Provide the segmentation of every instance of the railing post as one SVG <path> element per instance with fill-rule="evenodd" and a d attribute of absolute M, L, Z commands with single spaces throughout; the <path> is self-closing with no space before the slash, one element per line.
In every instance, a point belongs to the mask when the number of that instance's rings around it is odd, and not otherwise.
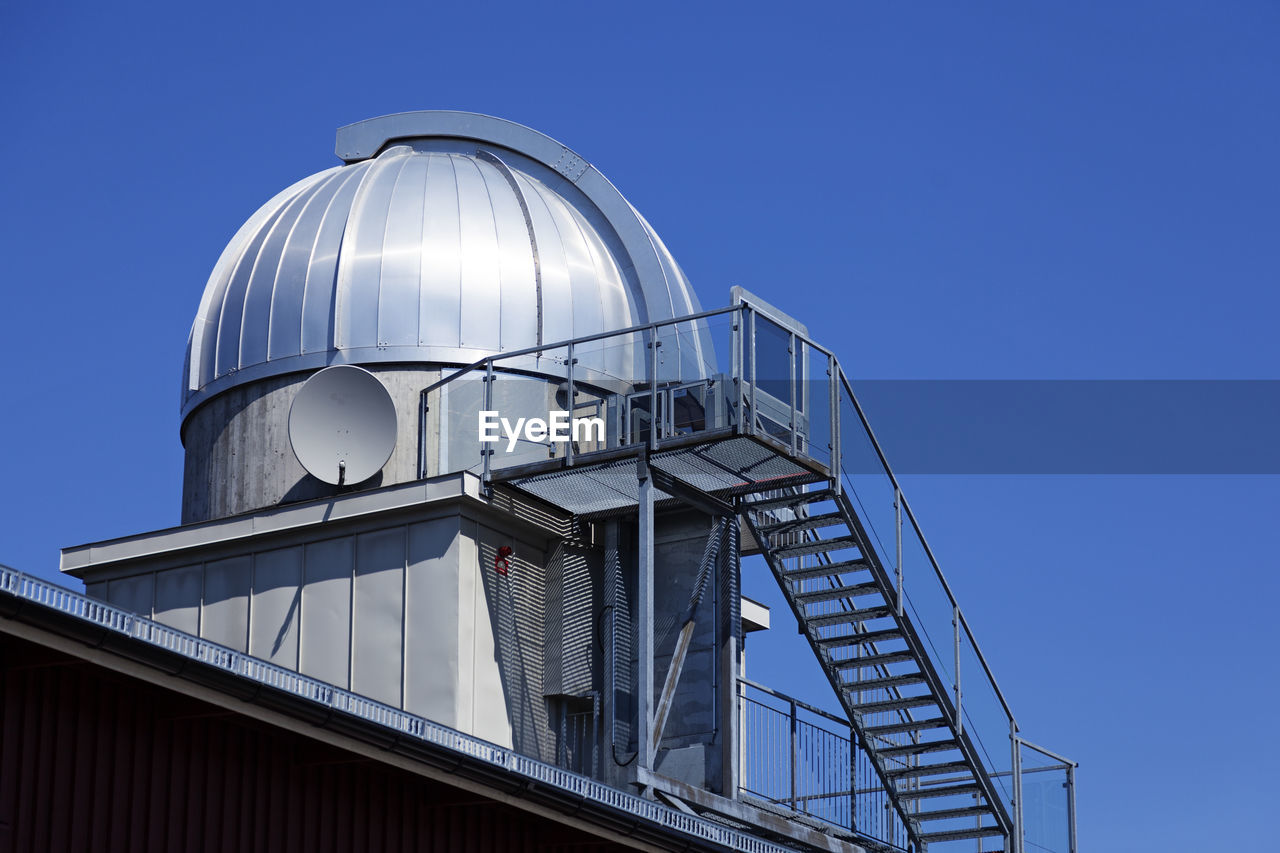
<path fill-rule="evenodd" d="M 962 694 L 960 664 L 961 660 L 960 648 L 961 632 L 960 615 L 958 605 L 953 604 L 953 631 L 955 711 L 956 715 L 956 729 L 958 734 L 963 734 Z"/>
<path fill-rule="evenodd" d="M 838 497 L 842 490 L 841 460 L 840 413 L 840 369 L 834 355 L 829 355 L 827 371 L 828 379 L 828 393 L 830 400 L 831 421 L 830 425 L 831 447 L 831 463 L 834 491 Z"/>
<path fill-rule="evenodd" d="M 1016 724 L 1011 718 L 1010 723 L 1010 737 L 1012 758 L 1013 804 L 1013 840 L 1010 853 L 1023 853 L 1023 842 L 1022 821 L 1023 817 L 1022 800 L 1022 774 L 1020 740 L 1017 734 Z"/>
<path fill-rule="evenodd" d="M 660 344 L 656 325 L 650 325 L 649 330 L 650 338 L 649 377 L 651 388 L 650 433 L 648 445 L 649 449 L 656 449 L 657 444 L 659 424 L 658 399 L 658 348 Z"/>
<path fill-rule="evenodd" d="M 790 453 L 795 456 L 797 449 L 797 439 L 796 435 L 797 423 L 797 388 L 798 384 L 797 369 L 796 334 L 790 331 L 788 348 L 789 356 L 790 420 L 789 425 Z"/>
<path fill-rule="evenodd" d="M 741 434 L 745 432 L 745 385 L 746 379 L 744 337 L 744 312 L 740 303 L 733 316 L 733 364 L 736 392 L 736 408 L 737 418 L 736 431 Z"/>
<path fill-rule="evenodd" d="M 493 399 L 493 387 L 494 381 L 493 362 L 490 358 L 486 363 L 486 368 L 484 398 L 484 411 L 492 411 Z M 491 472 L 491 456 L 494 450 L 490 447 L 482 446 L 483 463 L 482 486 L 487 491 L 489 487 Z"/>
<path fill-rule="evenodd" d="M 1077 853 L 1076 828 L 1075 768 L 1072 763 L 1067 762 L 1067 779 L 1068 822 L 1069 853 Z"/>
<path fill-rule="evenodd" d="M 903 592 L 903 557 L 902 534 L 902 494 L 895 482 L 894 503 L 895 513 L 896 563 L 895 575 L 896 579 L 896 604 L 897 614 L 900 618 L 904 615 Z"/>
<path fill-rule="evenodd" d="M 748 339 L 749 349 L 749 360 L 751 381 L 750 388 L 750 408 L 751 422 L 749 432 L 754 434 L 757 414 L 756 387 L 758 383 L 756 356 L 756 325 L 755 321 L 756 315 L 754 311 L 749 311 L 748 316 L 750 326 Z"/>
<path fill-rule="evenodd" d="M 790 772 L 791 806 L 793 811 L 797 811 L 798 765 L 799 752 L 797 736 L 797 707 L 794 699 L 789 702 L 790 716 L 791 774 Z"/>
<path fill-rule="evenodd" d="M 567 346 L 567 396 L 566 407 L 568 411 L 569 433 L 568 440 L 566 444 L 566 464 L 572 466 L 574 459 L 574 436 L 573 417 L 575 409 L 575 402 L 576 394 L 575 390 L 574 371 L 575 360 L 574 353 L 574 346 L 571 341 Z"/>

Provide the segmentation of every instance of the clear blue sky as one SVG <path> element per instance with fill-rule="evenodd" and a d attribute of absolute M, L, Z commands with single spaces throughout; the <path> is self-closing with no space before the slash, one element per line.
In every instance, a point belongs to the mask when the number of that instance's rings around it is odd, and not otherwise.
<path fill-rule="evenodd" d="M 208 273 L 227 239 L 255 208 L 292 181 L 331 165 L 336 126 L 405 109 L 456 108 L 505 116 L 557 137 L 595 162 L 661 233 L 709 306 L 723 304 L 736 283 L 802 317 L 855 375 L 874 378 L 1280 378 L 1276 339 L 1280 295 L 1280 4 L 1221 2 L 638 4 L 236 4 L 5 4 L 1 10 L 0 250 L 6 277 L 0 314 L 3 476 L 0 561 L 53 578 L 58 547 L 177 524 L 180 498 L 179 377 L 186 336 Z M 1027 735 L 1080 760 L 1080 827 L 1084 851 L 1259 850 L 1272 830 L 1280 740 L 1273 720 L 1280 693 L 1277 557 L 1280 477 L 914 477 L 904 484 Z M 785 690 L 822 696 L 819 673 L 789 666 L 785 625 L 773 645 L 753 641 L 752 675 Z"/>

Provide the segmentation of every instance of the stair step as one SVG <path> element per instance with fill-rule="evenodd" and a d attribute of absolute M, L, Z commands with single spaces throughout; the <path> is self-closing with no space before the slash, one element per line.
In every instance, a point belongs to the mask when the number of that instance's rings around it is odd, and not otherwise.
<path fill-rule="evenodd" d="M 949 721 L 940 717 L 910 720 L 897 723 L 868 727 L 863 730 L 866 737 L 870 738 L 947 727 Z"/>
<path fill-rule="evenodd" d="M 921 835 L 921 840 L 927 843 L 971 839 L 1005 834 L 999 826 L 985 826 L 959 830 L 953 830 L 934 833 L 926 833 Z"/>
<path fill-rule="evenodd" d="M 891 688 L 905 685 L 922 683 L 927 679 L 923 673 L 915 672 L 857 681 L 848 681 L 841 684 L 842 689 L 853 691 L 866 691 Z"/>
<path fill-rule="evenodd" d="M 933 696 L 925 695 L 924 696 L 904 697 L 892 700 L 855 705 L 855 709 L 863 716 L 888 711 L 902 710 L 910 708 L 923 707 L 937 704 L 937 700 Z"/>
<path fill-rule="evenodd" d="M 982 805 L 915 813 L 910 815 L 914 820 L 922 822 L 936 820 L 944 820 L 992 814 L 988 806 Z"/>
<path fill-rule="evenodd" d="M 823 500 L 830 500 L 835 496 L 831 490 L 820 490 L 743 502 L 741 506 L 746 510 L 757 511 L 794 507 Z"/>
<path fill-rule="evenodd" d="M 785 577 L 794 580 L 801 580 L 815 577 L 836 576 L 852 572 L 868 570 L 870 566 L 865 560 L 855 559 L 806 567 L 784 571 Z"/>
<path fill-rule="evenodd" d="M 827 539 L 819 539 L 794 545 L 790 545 L 775 549 L 773 554 L 780 559 L 784 559 L 848 549 L 854 549 L 858 547 L 858 541 L 853 536 L 844 536 Z"/>
<path fill-rule="evenodd" d="M 960 773 L 973 773 L 972 769 L 968 763 L 962 762 L 950 762 L 939 764 L 921 765 L 890 770 L 886 773 L 890 778 L 901 779 L 945 775 Z"/>
<path fill-rule="evenodd" d="M 759 526 L 760 533 L 770 536 L 778 534 L 800 532 L 818 529 L 841 524 L 845 521 L 843 514 L 837 512 L 799 518 Z"/>
<path fill-rule="evenodd" d="M 835 668 L 842 671 L 854 669 L 874 667 L 888 664 L 914 660 L 915 654 L 909 650 L 894 651 L 869 655 L 858 658 L 850 658 L 832 662 Z"/>
<path fill-rule="evenodd" d="M 944 797 L 975 793 L 980 791 L 980 787 L 976 782 L 968 783 L 969 782 L 956 785 L 926 787 L 896 791 L 896 795 L 899 800 L 913 800 Z"/>
<path fill-rule="evenodd" d="M 793 597 L 801 604 L 806 605 L 829 601 L 882 593 L 879 584 L 873 581 L 853 585 L 833 587 L 826 589 L 794 593 Z"/>
<path fill-rule="evenodd" d="M 879 755 L 892 757 L 916 755 L 926 753 L 958 749 L 958 745 L 954 739 L 948 739 L 907 744 L 901 746 L 883 747 L 876 750 Z"/>
<path fill-rule="evenodd" d="M 838 637 L 824 637 L 818 640 L 818 644 L 824 648 L 845 648 L 851 646 L 866 646 L 871 643 L 887 643 L 891 640 L 902 639 L 902 632 L 893 627 L 876 631 L 864 631 L 860 634 L 842 634 Z M 842 664 L 855 659 L 850 657 L 843 661 L 837 661 Z M 909 659 L 904 657 L 898 659 L 904 661 Z M 896 655 L 901 652 L 891 652 Z M 868 659 L 864 657 L 864 661 Z"/>
<path fill-rule="evenodd" d="M 894 608 L 888 605 L 878 605 L 872 607 L 806 617 L 806 624 L 812 628 L 820 628 L 843 624 L 850 624 L 888 617 L 894 613 Z"/>

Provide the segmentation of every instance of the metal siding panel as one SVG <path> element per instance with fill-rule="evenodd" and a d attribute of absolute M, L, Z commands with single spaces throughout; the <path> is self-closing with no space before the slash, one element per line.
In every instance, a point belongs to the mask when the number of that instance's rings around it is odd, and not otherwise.
<path fill-rule="evenodd" d="M 199 634 L 202 581 L 202 566 L 196 565 L 156 572 L 155 583 L 154 619 L 179 630 L 194 634 Z"/>
<path fill-rule="evenodd" d="M 152 613 L 154 594 L 154 573 L 125 578 L 115 579 L 108 582 L 107 600 L 112 604 L 128 611 L 150 617 Z"/>
<path fill-rule="evenodd" d="M 511 660 L 519 645 L 515 622 L 515 602 L 512 592 L 512 581 L 497 574 L 493 567 L 498 549 L 502 544 L 514 544 L 488 527 L 475 523 L 468 523 L 465 529 L 472 533 L 475 550 L 469 560 L 464 552 L 461 570 L 465 574 L 470 572 L 479 578 L 469 602 L 472 608 L 474 647 L 473 668 L 469 687 L 472 694 L 472 721 L 469 734 L 508 747 L 513 746 L 512 716 L 518 713 L 517 727 L 527 709 L 521 708 L 519 699 L 528 698 L 518 695 L 508 688 L 517 687 L 525 673 L 517 670 L 518 660 Z M 526 560 L 518 552 L 512 559 L 512 573 L 519 573 Z"/>
<path fill-rule="evenodd" d="M 352 626 L 352 691 L 398 707 L 401 703 L 404 585 L 406 530 L 403 526 L 362 534 L 357 537 Z"/>
<path fill-rule="evenodd" d="M 539 267 L 543 298 L 543 342 L 553 342 L 573 338 L 572 312 L 567 309 L 572 300 L 572 290 L 566 254 L 556 222 L 548 207 L 563 203 L 552 195 L 544 186 L 518 173 L 514 174 L 527 202 L 535 239 L 538 247 Z"/>
<path fill-rule="evenodd" d="M 288 238 L 311 193 L 307 191 L 294 197 L 283 209 L 272 225 L 258 253 L 247 285 L 240 337 L 239 366 L 245 367 L 266 361 L 272 316 L 272 303 L 282 256 Z"/>
<path fill-rule="evenodd" d="M 302 594 L 303 547 L 297 546 L 258 553 L 254 557 L 254 574 L 249 641 L 249 654 L 295 670 L 298 664 L 299 612 Z"/>
<path fill-rule="evenodd" d="M 569 302 L 560 309 L 570 316 L 574 336 L 586 335 L 602 329 L 599 323 L 601 316 L 598 296 L 595 291 L 595 265 L 585 241 L 578 220 L 564 204 L 554 204 L 547 208 L 555 221 L 565 255 L 565 262 L 570 284 Z"/>
<path fill-rule="evenodd" d="M 500 347 L 506 351 L 538 345 L 538 284 L 535 272 L 530 232 L 520 203 L 505 176 L 492 164 L 477 160 L 477 166 L 487 189 L 496 230 L 500 302 Z"/>
<path fill-rule="evenodd" d="M 384 239 L 380 254 L 381 267 L 377 303 L 377 345 L 394 345 L 415 346 L 419 339 L 419 304 L 425 188 L 427 177 L 428 156 L 415 154 L 407 157 L 391 192 Z"/>
<path fill-rule="evenodd" d="M 469 158 L 454 156 L 458 190 L 458 211 L 460 234 L 461 293 L 460 300 L 460 346 L 496 352 L 500 346 L 500 319 L 501 301 L 497 235 L 492 206 L 477 162 Z"/>
<path fill-rule="evenodd" d="M 207 563 L 205 567 L 204 594 L 200 628 L 201 637 L 243 652 L 246 647 L 249 616 L 249 604 L 251 557 L 241 556 Z"/>
<path fill-rule="evenodd" d="M 459 347 L 461 294 L 461 269 L 457 178 L 453 160 L 446 153 L 423 154 L 431 159 L 425 186 L 419 306 L 419 344 L 426 346 Z"/>
<path fill-rule="evenodd" d="M 248 283 L 263 243 L 284 208 L 274 213 L 247 243 L 243 254 L 231 272 L 222 299 L 217 325 L 216 377 L 240 369 L 240 341 Z"/>
<path fill-rule="evenodd" d="M 289 235 L 280 257 L 275 284 L 271 299 L 268 359 L 297 355 L 302 352 L 302 318 L 307 276 L 317 236 L 331 201 L 348 176 L 336 171 L 307 192 L 305 202 Z"/>
<path fill-rule="evenodd" d="M 409 159 L 407 154 L 389 152 L 376 160 L 366 180 L 362 182 L 353 202 L 338 262 L 335 320 L 335 342 L 338 349 L 378 346 L 378 295 L 381 270 L 381 254 L 388 221 L 391 196 L 400 171 Z"/>
<path fill-rule="evenodd" d="M 408 532 L 408 561 L 405 582 L 404 708 L 411 712 L 450 726 L 458 726 L 456 699 L 459 679 L 459 645 L 461 634 L 459 626 L 459 519 L 453 516 L 410 525 Z"/>
<path fill-rule="evenodd" d="M 302 314 L 301 349 L 303 353 L 328 351 L 334 347 L 334 321 L 333 312 L 339 257 L 353 201 L 359 188 L 368 174 L 371 161 L 344 168 L 342 181 L 324 212 L 307 269 Z"/>
<path fill-rule="evenodd" d="M 299 668 L 302 673 L 344 688 L 348 687 L 353 549 L 353 539 L 349 536 L 306 545 L 304 562 L 304 581 L 299 638 Z"/>
<path fill-rule="evenodd" d="M 593 244 L 594 233 L 576 210 L 567 206 L 563 209 L 573 225 L 562 225 L 561 229 L 576 252 L 580 251 L 583 256 L 574 258 L 571 268 L 573 279 L 573 301 L 572 306 L 575 330 L 580 329 L 597 330 L 607 328 L 600 296 L 601 261 L 597 244 Z"/>

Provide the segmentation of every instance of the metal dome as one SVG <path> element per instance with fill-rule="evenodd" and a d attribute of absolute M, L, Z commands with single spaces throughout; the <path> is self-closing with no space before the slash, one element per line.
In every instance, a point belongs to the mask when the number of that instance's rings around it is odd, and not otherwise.
<path fill-rule="evenodd" d="M 488 355 L 690 314 L 700 310 L 691 286 L 652 228 L 599 172 L 562 144 L 524 126 L 477 114 L 432 111 L 384 116 L 339 129 L 336 152 L 347 163 L 302 180 L 270 200 L 248 220 L 225 249 L 208 281 L 189 340 L 183 390 L 183 419 L 206 399 L 234 387 L 268 377 L 343 363 L 469 363 Z"/>

